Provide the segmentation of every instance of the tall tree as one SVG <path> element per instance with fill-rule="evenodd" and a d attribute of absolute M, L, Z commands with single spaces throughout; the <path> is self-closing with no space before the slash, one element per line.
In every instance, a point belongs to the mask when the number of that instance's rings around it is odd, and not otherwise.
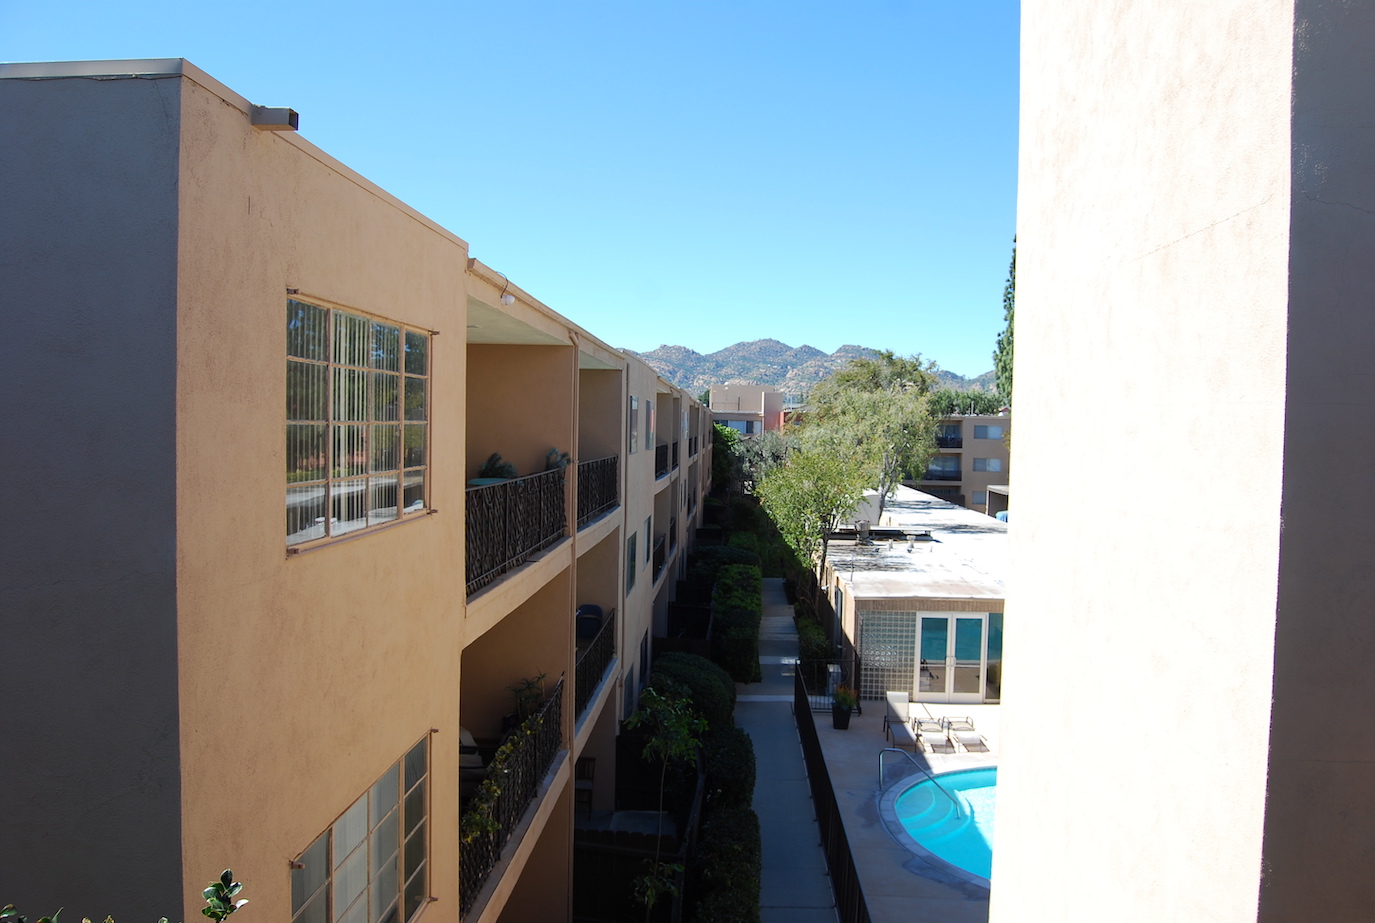
<path fill-rule="evenodd" d="M 1015 297 L 1016 249 L 1016 238 L 1014 243 L 1009 271 L 1003 294 L 1003 305 L 1005 317 L 1005 326 L 998 336 L 993 357 L 995 364 L 997 390 L 1009 407 L 1012 401 L 1013 381 L 1013 341 Z"/>
<path fill-rule="evenodd" d="M 852 513 L 863 499 L 866 489 L 872 485 L 873 467 L 862 457 L 862 450 L 847 441 L 842 433 L 813 426 L 809 426 L 800 446 L 788 455 L 785 462 L 770 469 L 756 486 L 755 493 L 777 526 L 784 539 L 803 561 L 815 562 L 820 572 L 824 572 L 830 535 L 839 525 L 842 518 Z"/>
<path fill-rule="evenodd" d="M 810 407 L 814 424 L 843 433 L 872 467 L 871 484 L 879 489 L 878 515 L 881 519 L 888 498 L 905 477 L 919 476 L 935 449 L 936 418 L 930 411 L 928 395 L 935 380 L 934 363 L 923 362 L 920 356 L 901 357 L 885 350 L 872 358 L 854 360 L 819 384 L 813 392 Z"/>

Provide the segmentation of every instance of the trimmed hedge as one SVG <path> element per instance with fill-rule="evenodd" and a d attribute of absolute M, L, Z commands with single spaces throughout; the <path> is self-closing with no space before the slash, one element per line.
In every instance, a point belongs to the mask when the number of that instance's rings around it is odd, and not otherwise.
<path fill-rule="evenodd" d="M 667 652 L 655 659 L 647 684 L 661 692 L 665 691 L 665 679 L 685 690 L 698 714 L 707 721 L 709 730 L 732 726 L 736 694 L 734 682 L 724 668 L 703 657 L 683 652 Z"/>
<path fill-rule="evenodd" d="M 704 819 L 698 844 L 698 863 L 700 872 L 695 891 L 695 904 L 687 916 L 690 923 L 760 923 L 760 882 L 762 867 L 762 852 L 759 821 L 756 813 L 748 807 L 722 807 L 708 813 Z"/>
<path fill-rule="evenodd" d="M 706 796 L 709 809 L 729 806 L 750 807 L 756 780 L 756 760 L 752 739 L 744 730 L 733 725 L 723 725 L 708 732 L 703 744 L 703 756 L 706 773 Z"/>
<path fill-rule="evenodd" d="M 747 683 L 760 681 L 762 677 L 759 665 L 759 633 L 762 614 L 762 577 L 758 566 L 742 565 L 727 565 L 721 570 L 712 599 L 715 620 L 713 640 L 713 659 L 723 667 L 736 682 Z"/>
<path fill-rule="evenodd" d="M 760 565 L 759 555 L 746 549 L 724 545 L 710 546 L 700 547 L 690 556 L 686 579 L 690 582 L 710 587 L 718 581 L 721 571 L 726 567 L 732 565 Z"/>

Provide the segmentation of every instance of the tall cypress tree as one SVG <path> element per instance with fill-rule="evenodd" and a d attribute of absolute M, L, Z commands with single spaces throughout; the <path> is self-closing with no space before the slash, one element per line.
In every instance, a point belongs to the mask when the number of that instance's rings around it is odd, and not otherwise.
<path fill-rule="evenodd" d="M 1013 387 L 1013 340 L 1015 296 L 1016 250 L 1016 238 L 1014 243 L 1009 271 L 1003 294 L 1003 303 L 1005 318 L 1005 327 L 997 338 L 994 355 L 997 390 L 1007 404 L 1011 406 Z"/>

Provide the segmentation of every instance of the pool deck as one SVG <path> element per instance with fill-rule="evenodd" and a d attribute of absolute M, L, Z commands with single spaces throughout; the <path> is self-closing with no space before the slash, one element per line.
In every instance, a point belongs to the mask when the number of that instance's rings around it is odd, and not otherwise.
<path fill-rule="evenodd" d="M 943 923 L 986 923 L 988 916 L 988 891 L 955 876 L 908 851 L 888 831 L 879 817 L 878 755 L 888 745 L 883 735 L 884 702 L 865 703 L 864 715 L 853 715 L 848 730 L 833 730 L 828 713 L 814 712 L 817 730 L 872 923 L 909 923 L 913 920 L 939 920 Z M 989 747 L 989 752 L 924 753 L 914 757 L 933 774 L 997 764 L 998 706 L 926 704 L 914 707 L 925 708 L 932 717 L 969 716 Z M 906 758 L 892 753 L 885 760 L 885 788 L 925 778 Z"/>
<path fill-rule="evenodd" d="M 754 806 L 760 817 L 763 846 L 761 913 L 762 923 L 831 923 L 837 915 L 820 843 L 792 707 L 797 637 L 779 580 L 764 580 L 764 615 L 760 642 L 762 683 L 737 685 L 736 721 L 754 740 L 758 767 Z M 921 859 L 893 839 L 879 818 L 878 754 L 888 745 L 882 730 L 885 702 L 866 702 L 863 715 L 853 715 L 848 730 L 833 730 L 829 712 L 812 713 L 873 923 L 911 923 L 915 920 L 939 920 L 943 923 L 987 923 L 989 892 Z M 919 754 L 915 758 L 932 773 L 996 764 L 999 708 L 995 705 L 929 705 L 915 705 L 932 717 L 969 716 L 989 747 L 988 753 Z M 906 778 L 924 778 L 906 758 L 893 754 L 886 758 L 886 788 Z"/>

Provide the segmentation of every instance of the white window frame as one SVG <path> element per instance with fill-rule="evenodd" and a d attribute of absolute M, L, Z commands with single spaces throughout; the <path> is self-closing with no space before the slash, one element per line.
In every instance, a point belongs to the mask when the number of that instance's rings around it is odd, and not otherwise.
<path fill-rule="evenodd" d="M 291 881 L 292 923 L 402 923 L 413 919 L 429 899 L 429 734 L 421 738 L 292 862 Z M 347 850 L 344 856 L 336 856 L 336 850 Z"/>
<path fill-rule="evenodd" d="M 355 310 L 291 297 L 287 303 L 286 508 L 287 548 L 292 553 L 309 544 L 392 524 L 429 511 L 430 384 L 433 370 L 433 332 Z"/>

